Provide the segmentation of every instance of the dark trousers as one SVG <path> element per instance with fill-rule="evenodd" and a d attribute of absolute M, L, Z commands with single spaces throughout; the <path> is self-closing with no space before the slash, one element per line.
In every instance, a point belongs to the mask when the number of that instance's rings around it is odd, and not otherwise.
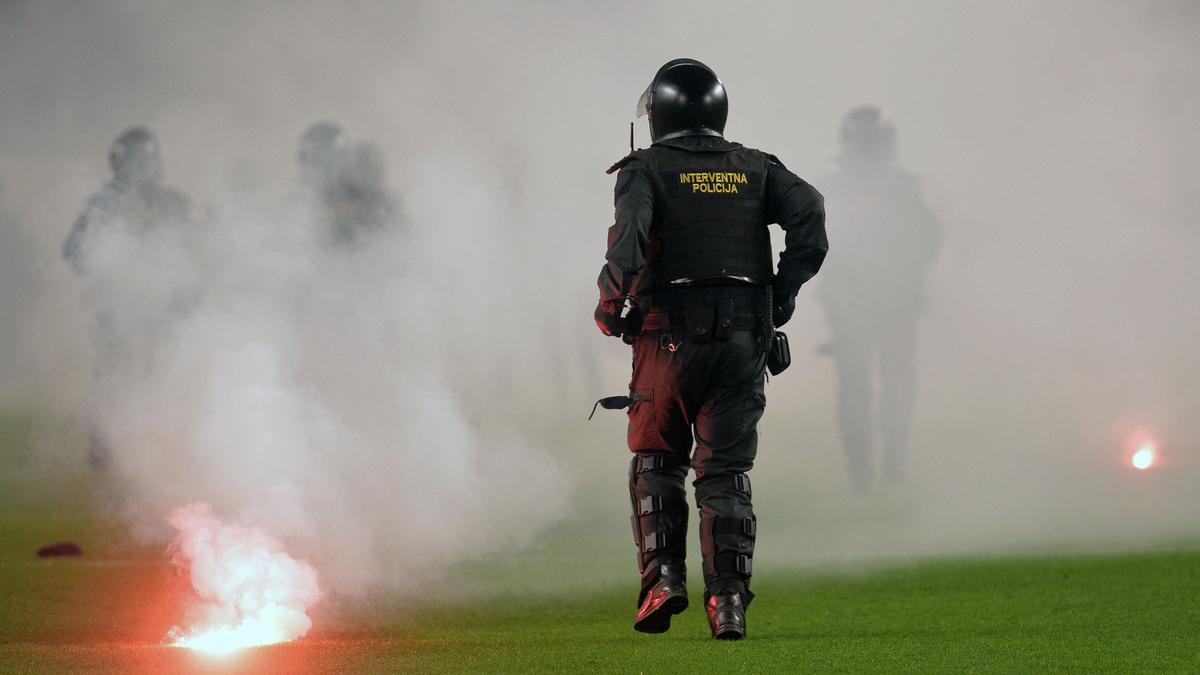
<path fill-rule="evenodd" d="M 901 482 L 906 476 L 915 394 L 916 374 L 914 364 L 915 322 L 910 320 L 888 322 L 868 328 L 844 322 L 834 324 L 833 352 L 838 375 L 837 414 L 842 440 L 846 451 L 850 481 L 856 492 L 870 491 L 875 478 L 875 448 L 877 438 L 884 477 L 890 481 Z"/>
<path fill-rule="evenodd" d="M 693 483 L 700 520 L 700 537 L 707 596 L 733 591 L 742 593 L 746 603 L 753 597 L 748 590 L 756 527 L 748 475 L 757 453 L 757 426 L 765 407 L 765 350 L 761 330 L 739 329 L 729 331 L 724 340 L 696 341 L 680 328 L 663 328 L 644 331 L 634 343 L 628 442 L 635 455 L 630 468 L 630 490 L 635 541 L 639 549 L 639 567 L 642 574 L 642 596 L 657 581 L 659 563 L 684 561 L 688 515 L 684 482 L 690 466 L 696 472 Z"/>

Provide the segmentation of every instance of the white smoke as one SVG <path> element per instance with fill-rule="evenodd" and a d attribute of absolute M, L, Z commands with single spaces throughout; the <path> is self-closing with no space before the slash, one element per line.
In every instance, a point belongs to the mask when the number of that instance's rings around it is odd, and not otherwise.
<path fill-rule="evenodd" d="M 484 316 L 505 306 L 483 291 L 446 310 L 440 284 L 457 275 L 488 288 L 470 272 L 445 269 L 437 252 L 455 249 L 449 242 L 396 225 L 356 251 L 322 245 L 321 227 L 297 201 L 288 208 L 261 211 L 230 201 L 190 232 L 164 225 L 161 231 L 140 237 L 123 236 L 120 226 L 99 233 L 83 312 L 102 312 L 108 333 L 96 336 L 119 347 L 96 355 L 102 360 L 91 421 L 114 455 L 112 471 L 129 486 L 126 514 L 147 523 L 181 502 L 201 500 L 297 544 L 297 550 L 314 560 L 337 593 L 356 594 L 377 585 L 410 591 L 452 562 L 532 537 L 547 523 L 565 512 L 569 481 L 554 459 L 511 425 L 484 430 L 469 412 L 470 401 L 451 386 L 450 368 L 495 391 L 496 367 L 471 352 L 478 335 L 464 329 L 469 315 Z M 441 221 L 484 223 L 496 212 L 482 183 L 474 195 L 440 211 Z M 473 273 L 501 278 L 508 272 L 497 262 Z M 502 240 L 487 242 L 492 251 L 504 251 Z M 417 199 L 412 206 L 419 215 L 425 206 Z M 452 232 L 439 224 L 431 232 Z"/>
<path fill-rule="evenodd" d="M 945 248 L 929 279 L 929 308 L 920 325 L 912 481 L 904 493 L 864 503 L 846 496 L 845 464 L 835 424 L 833 367 L 815 352 L 830 330 L 808 287 L 788 328 L 795 364 L 770 384 L 754 481 L 761 531 L 757 568 L 819 560 L 1157 541 L 1196 533 L 1196 408 L 1200 319 L 1188 290 L 1197 286 L 1200 149 L 1195 2 L 1169 0 L 1119 3 L 752 3 L 731 12 L 728 3 L 553 4 L 297 2 L 224 4 L 0 4 L 0 80 L 0 178 L 4 180 L 3 308 L 24 330 L 2 330 L 6 397 L 29 397 L 54 420 L 97 400 L 126 484 L 127 512 L 150 524 L 179 503 L 208 499 L 217 511 L 269 529 L 319 567 L 333 592 L 355 592 L 374 582 L 410 589 L 445 565 L 533 537 L 558 516 L 581 510 L 608 579 L 630 577 L 621 416 L 582 422 L 591 398 L 620 392 L 629 375 L 628 349 L 595 333 L 589 321 L 612 203 L 607 166 L 623 154 L 631 105 L 661 62 L 681 56 L 701 58 L 721 73 L 731 96 L 729 137 L 772 152 L 818 188 L 837 151 L 837 121 L 853 105 L 878 102 L 897 122 L 901 162 L 918 175 L 946 230 Z M 162 141 L 168 179 L 212 214 L 189 238 L 134 242 L 136 263 L 117 274 L 154 355 L 136 375 L 89 396 L 88 310 L 70 302 L 58 247 L 86 197 L 105 179 L 104 148 L 123 125 L 151 125 Z M 412 227 L 350 256 L 322 250 L 303 214 L 282 216 L 272 207 L 293 177 L 295 139 L 307 123 L 329 116 L 382 143 Z M 1160 444 L 1162 469 L 1133 474 L 1123 447 L 1130 429 L 1148 426 Z M 251 194 L 229 195 L 229 166 L 249 166 Z M 846 245 L 830 210 L 831 261 Z M 35 288 L 40 292 L 36 320 L 20 318 Z M 33 336 L 33 347 L 14 346 L 18 331 Z"/>
<path fill-rule="evenodd" d="M 169 524 L 178 531 L 171 548 L 173 564 L 188 577 L 195 593 L 187 626 L 173 626 L 166 637 L 170 644 L 210 652 L 225 652 L 246 647 L 290 641 L 305 635 L 313 625 L 307 610 L 321 598 L 317 572 L 307 562 L 289 557 L 280 542 L 261 529 L 223 522 L 214 515 L 209 505 L 197 502 L 175 509 L 168 518 Z"/>

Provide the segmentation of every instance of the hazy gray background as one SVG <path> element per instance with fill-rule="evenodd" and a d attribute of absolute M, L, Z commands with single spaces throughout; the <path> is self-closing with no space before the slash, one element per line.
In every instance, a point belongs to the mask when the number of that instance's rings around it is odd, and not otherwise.
<path fill-rule="evenodd" d="M 4 2 L 0 13 L 0 394 L 6 404 L 81 425 L 89 409 L 89 342 L 79 286 L 58 257 L 58 247 L 86 199 L 107 177 L 105 153 L 114 135 L 131 122 L 151 125 L 163 144 L 168 183 L 191 195 L 208 261 L 188 275 L 176 265 L 129 273 L 138 288 L 194 282 L 209 292 L 204 308 L 165 347 L 154 373 L 107 400 L 128 487 L 123 511 L 157 523 L 176 502 L 202 498 L 293 538 L 347 592 L 372 581 L 405 582 L 441 565 L 526 542 L 557 522 L 612 559 L 611 578 L 633 578 L 626 519 L 624 417 L 611 413 L 583 421 L 594 398 L 623 391 L 628 379 L 628 348 L 595 332 L 590 319 L 612 206 L 607 165 L 624 155 L 633 104 L 661 62 L 684 55 L 710 63 L 726 83 L 732 105 L 727 137 L 774 153 L 814 184 L 833 167 L 840 116 L 857 103 L 882 104 L 899 128 L 900 161 L 918 175 L 946 230 L 946 244 L 930 278 L 929 311 L 919 330 L 919 385 L 911 486 L 862 500 L 849 497 L 833 413 L 833 367 L 814 350 L 829 337 L 823 314 L 806 287 L 790 327 L 795 365 L 770 385 L 755 480 L 761 568 L 914 555 L 1152 544 L 1200 534 L 1200 435 L 1192 423 L 1200 398 L 1200 317 L 1194 295 L 1200 284 L 1200 89 L 1200 10 L 1194 2 L 930 2 L 915 3 L 319 3 Z M 231 199 L 235 170 L 250 178 L 257 204 L 277 204 L 293 184 L 295 142 L 307 123 L 323 117 L 382 144 L 411 229 L 353 263 L 263 235 L 294 225 Z M 1127 470 L 1127 434 L 1151 428 L 1165 453 L 1162 469 L 1139 475 Z M 263 400 L 213 407 L 227 392 L 264 387 L 278 404 L 256 415 Z M 44 452 L 83 461 L 83 445 L 64 443 Z M 281 368 L 254 370 L 262 345 Z M 837 213 L 830 211 L 831 257 L 838 255 Z"/>

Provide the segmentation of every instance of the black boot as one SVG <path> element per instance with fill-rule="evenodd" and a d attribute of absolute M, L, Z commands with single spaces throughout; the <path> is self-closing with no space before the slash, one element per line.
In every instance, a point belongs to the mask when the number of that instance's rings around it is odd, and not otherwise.
<path fill-rule="evenodd" d="M 706 603 L 706 611 L 713 637 L 722 640 L 735 640 L 742 639 L 746 632 L 745 606 L 739 593 L 731 592 L 709 597 Z"/>
<path fill-rule="evenodd" d="M 684 611 L 688 605 L 686 586 L 686 569 L 683 562 L 676 563 L 662 563 L 659 567 L 659 576 L 657 581 L 645 594 L 636 616 L 634 626 L 635 630 L 646 633 L 662 633 L 669 630 L 671 617 Z"/>

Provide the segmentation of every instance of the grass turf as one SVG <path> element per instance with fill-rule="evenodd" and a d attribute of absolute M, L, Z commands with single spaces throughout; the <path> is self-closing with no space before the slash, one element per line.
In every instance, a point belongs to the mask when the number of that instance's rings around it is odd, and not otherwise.
<path fill-rule="evenodd" d="M 621 671 L 625 672 L 934 671 L 1199 671 L 1200 663 L 1200 550 L 1193 548 L 1122 555 L 941 560 L 846 574 L 779 571 L 756 576 L 749 639 L 737 644 L 709 640 L 696 585 L 692 605 L 664 636 L 641 635 L 631 631 L 633 578 L 624 587 L 555 597 L 514 594 L 470 603 L 460 600 L 409 612 L 392 604 L 354 613 L 319 610 L 315 631 L 298 643 L 248 650 L 221 659 L 160 646 L 162 634 L 182 614 L 182 588 L 158 550 L 130 549 L 119 529 L 88 512 L 70 481 L 87 481 L 86 475 L 58 479 L 51 499 L 14 499 L 19 487 L 38 476 L 11 472 L 0 478 L 0 672 L 169 672 L 214 670 L 254 672 L 387 671 Z M 65 538 L 78 540 L 89 553 L 83 559 L 39 560 L 32 555 L 38 545 Z"/>

